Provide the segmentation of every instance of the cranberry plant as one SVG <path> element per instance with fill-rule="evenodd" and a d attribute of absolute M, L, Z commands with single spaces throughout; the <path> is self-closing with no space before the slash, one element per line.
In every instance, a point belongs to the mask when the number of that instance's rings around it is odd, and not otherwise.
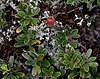
<path fill-rule="evenodd" d="M 39 22 L 38 18 L 40 10 L 41 9 L 37 7 L 35 3 L 37 0 L 30 2 L 27 0 L 23 0 L 25 1 L 20 2 L 18 6 L 16 8 L 16 14 L 15 16 L 18 21 L 19 21 L 19 25 L 17 29 L 16 30 L 17 36 L 15 39 L 16 41 L 14 45 L 17 48 L 26 47 L 23 49 L 22 56 L 24 61 L 23 64 L 14 59 L 14 56 L 11 56 L 7 62 L 0 60 L 0 70 L 3 74 L 4 75 L 2 79 L 29 79 L 29 75 L 33 76 L 32 77 L 32 79 L 36 78 L 49 79 L 58 79 L 62 77 L 62 76 L 65 77 L 66 75 L 67 79 L 81 78 L 84 79 L 93 79 L 97 78 L 98 79 L 100 77 L 100 73 L 98 73 L 97 66 L 98 68 L 98 63 L 94 60 L 96 60 L 96 57 L 93 57 L 92 54 L 92 50 L 90 49 L 87 50 L 87 52 L 82 52 L 77 48 L 78 40 L 78 39 L 80 36 L 78 33 L 78 29 L 73 29 L 68 25 L 67 24 L 59 29 L 59 27 L 54 26 L 55 20 L 53 16 L 47 16 L 50 18 L 47 18 L 47 24 L 46 28 L 47 28 L 53 29 L 55 34 L 53 36 L 55 37 L 56 41 L 57 52 L 50 52 L 48 48 L 49 48 L 49 45 L 46 49 L 45 44 L 41 45 L 42 41 L 39 41 L 41 40 L 35 38 L 37 33 L 40 31 L 36 30 L 35 30 L 29 27 L 34 27 L 39 26 Z M 67 0 L 68 5 L 69 4 L 71 4 L 76 1 L 74 0 Z M 80 2 L 84 2 L 88 4 L 89 0 L 80 0 Z M 100 4 L 100 1 L 98 0 L 97 1 L 97 3 Z M 52 53 L 54 54 L 50 56 L 50 53 Z M 51 26 L 49 27 L 48 27 L 48 23 Z M 44 39 L 44 41 L 46 40 L 48 39 Z M 49 44 L 49 40 L 47 43 Z M 24 75 L 27 74 L 29 74 L 28 75 Z M 0 15 L 2 16 L 1 13 Z M 45 28 L 43 28 L 44 29 L 45 31 Z M 46 23 L 45 21 L 44 23 Z M 2 19 L 1 20 L 2 22 Z M 42 24 L 41 25 L 42 27 Z M 54 36 L 55 35 L 57 36 Z M 52 36 L 51 37 L 52 39 Z"/>
<path fill-rule="evenodd" d="M 1 79 L 18 79 L 24 77 L 24 73 L 20 70 L 21 68 L 22 63 L 17 61 L 17 60 L 14 59 L 14 56 L 10 56 L 9 60 L 5 63 L 3 60 L 0 68 L 0 70 L 3 74 L 5 76 Z"/>

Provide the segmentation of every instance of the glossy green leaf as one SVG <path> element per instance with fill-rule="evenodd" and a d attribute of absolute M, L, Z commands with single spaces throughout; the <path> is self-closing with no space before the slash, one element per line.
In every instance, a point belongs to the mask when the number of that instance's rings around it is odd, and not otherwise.
<path fill-rule="evenodd" d="M 74 29 L 70 32 L 69 37 L 73 38 L 77 38 L 81 35 L 77 34 L 78 33 L 78 29 Z"/>
<path fill-rule="evenodd" d="M 65 75 L 66 71 L 67 70 L 63 69 L 59 72 L 61 72 L 61 76 Z"/>
<path fill-rule="evenodd" d="M 89 65 L 88 64 L 84 64 L 83 67 L 83 68 L 85 72 L 89 72 Z"/>
<path fill-rule="evenodd" d="M 32 75 L 35 76 L 36 76 L 37 72 L 37 68 L 34 66 L 32 70 Z"/>
<path fill-rule="evenodd" d="M 96 60 L 96 57 L 90 57 L 88 60 L 88 62 L 92 62 Z"/>
<path fill-rule="evenodd" d="M 7 71 L 8 69 L 6 64 L 2 64 L 1 67 L 1 69 Z"/>
<path fill-rule="evenodd" d="M 24 40 L 24 44 L 27 45 L 28 45 L 29 41 L 29 39 L 27 38 L 25 39 Z"/>
<path fill-rule="evenodd" d="M 73 72 L 68 75 L 68 79 L 71 79 L 77 76 L 78 74 L 78 72 Z"/>
<path fill-rule="evenodd" d="M 9 76 L 12 78 L 10 79 L 17 79 L 17 77 L 13 75 Z"/>
<path fill-rule="evenodd" d="M 35 7 L 35 3 L 34 2 L 30 2 L 33 7 Z"/>
<path fill-rule="evenodd" d="M 74 48 L 78 47 L 77 46 L 77 43 L 73 42 L 69 42 L 70 45 Z"/>
<path fill-rule="evenodd" d="M 30 24 L 30 19 L 26 19 L 25 21 L 24 19 L 24 25 L 26 26 Z"/>
<path fill-rule="evenodd" d="M 75 0 L 67 0 L 67 4 L 72 4 L 74 1 Z"/>
<path fill-rule="evenodd" d="M 40 11 L 40 8 L 36 8 L 34 11 L 32 16 L 33 16 L 37 15 Z"/>
<path fill-rule="evenodd" d="M 91 62 L 87 64 L 90 65 L 88 66 L 94 67 L 98 66 L 98 63 L 96 62 Z"/>
<path fill-rule="evenodd" d="M 100 5 L 100 0 L 97 0 L 97 4 Z"/>
<path fill-rule="evenodd" d="M 84 78 L 85 74 L 84 70 L 82 68 L 80 71 L 80 77 Z"/>
<path fill-rule="evenodd" d="M 50 76 L 52 76 L 54 72 L 54 67 L 52 66 L 49 67 L 49 72 Z"/>
<path fill-rule="evenodd" d="M 45 60 L 43 60 L 42 63 L 44 67 L 49 67 L 50 65 L 49 61 Z"/>
<path fill-rule="evenodd" d="M 65 37 L 63 40 L 62 46 L 66 46 L 68 43 L 68 42 Z"/>
<path fill-rule="evenodd" d="M 44 54 L 39 54 L 37 58 L 38 61 L 40 61 L 44 58 Z"/>
<path fill-rule="evenodd" d="M 31 47 L 30 45 L 29 50 L 34 53 L 35 51 L 35 49 L 32 45 Z"/>
<path fill-rule="evenodd" d="M 18 13 L 20 16 L 21 17 L 23 18 L 26 14 L 24 13 L 26 12 L 20 11 Z"/>
<path fill-rule="evenodd" d="M 90 57 L 92 53 L 92 49 L 88 49 L 90 50 L 87 50 L 86 55 L 88 58 Z"/>
<path fill-rule="evenodd" d="M 56 72 L 52 75 L 55 77 L 57 77 L 61 76 L 61 73 L 60 72 Z"/>
<path fill-rule="evenodd" d="M 69 32 L 66 28 L 64 34 L 65 32 L 65 36 L 69 36 Z"/>
<path fill-rule="evenodd" d="M 20 33 L 23 29 L 23 26 L 21 26 L 16 29 L 16 33 Z"/>
<path fill-rule="evenodd" d="M 9 61 L 8 62 L 10 67 L 12 67 L 14 62 L 14 56 L 10 56 Z"/>
<path fill-rule="evenodd" d="M 65 26 L 65 29 L 69 30 L 68 31 L 69 34 L 71 28 L 70 27 L 67 23 Z"/>
<path fill-rule="evenodd" d="M 24 46 L 24 44 L 15 43 L 14 46 L 15 47 L 19 48 L 20 47 Z"/>
<path fill-rule="evenodd" d="M 74 65 L 71 63 L 70 62 L 69 67 L 72 71 L 74 69 Z"/>
<path fill-rule="evenodd" d="M 90 73 L 86 73 L 84 77 L 85 78 L 90 78 L 91 76 L 91 74 Z"/>
<path fill-rule="evenodd" d="M 28 1 L 29 0 L 24 0 L 24 3 L 27 3 Z"/>
<path fill-rule="evenodd" d="M 34 26 L 36 26 L 38 22 L 38 19 L 36 18 L 32 18 L 31 21 Z"/>
<path fill-rule="evenodd" d="M 43 68 L 42 71 L 47 77 L 49 75 L 49 71 L 45 68 Z"/>
<path fill-rule="evenodd" d="M 26 37 L 28 36 L 25 34 L 28 34 L 28 30 L 26 26 L 23 26 L 23 32 L 25 33 L 24 36 L 26 35 Z"/>
<path fill-rule="evenodd" d="M 64 33 L 59 31 L 58 33 L 57 31 L 57 36 L 60 37 L 64 38 L 65 36 L 65 34 Z"/>
<path fill-rule="evenodd" d="M 25 64 L 29 66 L 34 66 L 35 62 L 36 61 L 26 61 Z"/>
<path fill-rule="evenodd" d="M 61 45 L 63 43 L 64 39 L 65 38 L 61 38 L 59 39 L 58 39 L 57 43 Z"/>
<path fill-rule="evenodd" d="M 94 77 L 97 73 L 98 69 L 97 67 L 91 67 L 90 69 L 92 77 L 93 75 Z"/>
<path fill-rule="evenodd" d="M 23 53 L 22 56 L 26 59 L 30 61 L 33 60 L 27 53 Z"/>

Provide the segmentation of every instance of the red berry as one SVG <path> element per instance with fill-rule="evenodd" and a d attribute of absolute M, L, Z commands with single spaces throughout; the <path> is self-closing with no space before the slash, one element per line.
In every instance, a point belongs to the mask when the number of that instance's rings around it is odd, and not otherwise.
<path fill-rule="evenodd" d="M 49 16 L 47 19 L 47 24 L 50 25 L 54 25 L 54 21 L 55 21 L 53 16 Z"/>
<path fill-rule="evenodd" d="M 54 24 L 54 20 L 52 19 L 47 19 L 47 24 L 52 25 Z"/>

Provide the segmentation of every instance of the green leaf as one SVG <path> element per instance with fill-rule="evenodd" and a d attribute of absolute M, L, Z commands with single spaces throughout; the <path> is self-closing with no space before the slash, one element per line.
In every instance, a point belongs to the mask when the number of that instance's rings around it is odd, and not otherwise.
<path fill-rule="evenodd" d="M 75 0 L 67 0 L 67 4 L 72 4 L 74 1 Z"/>
<path fill-rule="evenodd" d="M 63 43 L 64 39 L 65 38 L 61 38 L 59 39 L 58 39 L 57 43 L 61 45 Z"/>
<path fill-rule="evenodd" d="M 85 72 L 89 72 L 89 65 L 88 64 L 84 64 L 83 67 L 83 68 Z"/>
<path fill-rule="evenodd" d="M 85 78 L 90 78 L 91 76 L 91 74 L 90 73 L 86 73 L 84 77 Z"/>
<path fill-rule="evenodd" d="M 72 79 L 78 75 L 78 72 L 73 72 L 68 75 L 68 79 Z"/>
<path fill-rule="evenodd" d="M 28 1 L 29 0 L 24 0 L 24 3 L 27 3 Z"/>
<path fill-rule="evenodd" d="M 91 62 L 87 64 L 90 65 L 88 66 L 94 67 L 98 66 L 98 63 L 96 62 Z"/>
<path fill-rule="evenodd" d="M 66 28 L 64 34 L 65 32 L 65 36 L 69 36 L 69 32 Z"/>
<path fill-rule="evenodd" d="M 21 26 L 16 29 L 16 33 L 20 33 L 23 29 L 23 26 Z"/>
<path fill-rule="evenodd" d="M 70 62 L 69 67 L 72 71 L 74 69 L 74 65 L 71 63 Z"/>
<path fill-rule="evenodd" d="M 30 19 L 33 21 L 31 21 L 34 26 L 36 26 L 38 22 L 38 20 L 39 19 L 35 18 Z"/>
<path fill-rule="evenodd" d="M 32 75 L 35 76 L 36 76 L 37 72 L 37 71 L 36 67 L 33 67 L 32 71 Z"/>
<path fill-rule="evenodd" d="M 80 71 L 80 77 L 84 78 L 85 74 L 84 70 L 82 68 Z"/>
<path fill-rule="evenodd" d="M 12 67 L 14 62 L 14 56 L 10 56 L 9 61 L 8 62 L 10 67 Z"/>
<path fill-rule="evenodd" d="M 81 35 L 77 34 L 78 33 L 78 29 L 73 29 L 69 35 L 69 37 L 73 38 L 77 38 Z"/>
<path fill-rule="evenodd" d="M 1 69 L 7 71 L 8 69 L 6 64 L 2 64 L 1 67 Z"/>
<path fill-rule="evenodd" d="M 54 67 L 52 66 L 49 67 L 49 72 L 50 76 L 52 76 L 54 72 Z"/>
<path fill-rule="evenodd" d="M 27 36 L 26 37 L 28 36 L 26 34 L 28 34 L 28 30 L 26 26 L 23 26 L 23 31 L 25 34 L 23 34 Z"/>
<path fill-rule="evenodd" d="M 44 58 L 44 54 L 39 54 L 37 58 L 38 61 L 40 61 Z"/>
<path fill-rule="evenodd" d="M 41 41 L 39 40 L 33 40 L 33 44 L 41 44 Z"/>
<path fill-rule="evenodd" d="M 77 59 L 77 54 L 75 52 L 74 55 L 73 55 L 71 60 L 74 61 Z"/>
<path fill-rule="evenodd" d="M 40 11 L 40 8 L 36 8 L 34 11 L 32 16 L 33 16 L 37 15 Z"/>
<path fill-rule="evenodd" d="M 18 15 L 23 18 L 26 14 L 24 13 L 26 12 L 20 11 L 19 10 Z"/>
<path fill-rule="evenodd" d="M 13 75 L 9 76 L 12 78 L 10 79 L 17 79 L 17 77 Z"/>
<path fill-rule="evenodd" d="M 24 44 L 15 43 L 14 46 L 14 47 L 18 48 L 24 46 Z"/>
<path fill-rule="evenodd" d="M 42 71 L 47 77 L 49 75 L 49 71 L 45 68 L 43 68 Z"/>
<path fill-rule="evenodd" d="M 100 5 L 100 0 L 97 0 L 97 4 Z"/>
<path fill-rule="evenodd" d="M 26 61 L 25 64 L 29 66 L 34 66 L 35 62 L 33 61 Z"/>
<path fill-rule="evenodd" d="M 64 33 L 59 31 L 58 33 L 57 31 L 57 36 L 61 38 L 61 37 L 64 38 L 65 36 L 65 34 Z"/>
<path fill-rule="evenodd" d="M 29 41 L 29 39 L 27 38 L 25 39 L 24 40 L 24 44 L 27 45 L 28 45 Z"/>
<path fill-rule="evenodd" d="M 57 77 L 61 76 L 61 73 L 60 72 L 56 72 L 52 75 L 55 77 Z"/>
<path fill-rule="evenodd" d="M 30 24 L 30 19 L 26 19 L 25 21 L 24 19 L 24 25 L 26 26 Z"/>
<path fill-rule="evenodd" d="M 68 43 L 68 42 L 64 37 L 63 41 L 62 46 L 66 46 Z"/>
<path fill-rule="evenodd" d="M 90 48 L 86 53 L 87 58 L 89 58 L 91 56 L 92 52 L 92 50 Z"/>
<path fill-rule="evenodd" d="M 70 45 L 74 48 L 78 47 L 77 46 L 77 43 L 73 42 L 69 42 Z"/>
<path fill-rule="evenodd" d="M 66 71 L 67 70 L 63 69 L 59 72 L 61 72 L 61 76 L 65 75 Z"/>
<path fill-rule="evenodd" d="M 50 65 L 49 61 L 45 60 L 43 60 L 42 63 L 44 67 L 49 67 Z"/>
<path fill-rule="evenodd" d="M 90 57 L 88 60 L 88 62 L 92 62 L 96 60 L 96 57 Z"/>
<path fill-rule="evenodd" d="M 91 67 L 90 72 L 91 70 L 91 75 L 94 76 L 97 74 L 98 68 L 96 67 Z"/>
<path fill-rule="evenodd" d="M 18 14 L 16 14 L 15 17 L 18 18 L 23 18 Z"/>
<path fill-rule="evenodd" d="M 35 7 L 35 3 L 34 2 L 30 2 L 33 7 Z"/>
<path fill-rule="evenodd" d="M 23 53 L 22 56 L 26 59 L 30 61 L 33 60 L 27 53 Z"/>
<path fill-rule="evenodd" d="M 71 28 L 70 27 L 67 23 L 65 26 L 65 29 L 69 30 L 68 31 L 69 34 Z"/>

